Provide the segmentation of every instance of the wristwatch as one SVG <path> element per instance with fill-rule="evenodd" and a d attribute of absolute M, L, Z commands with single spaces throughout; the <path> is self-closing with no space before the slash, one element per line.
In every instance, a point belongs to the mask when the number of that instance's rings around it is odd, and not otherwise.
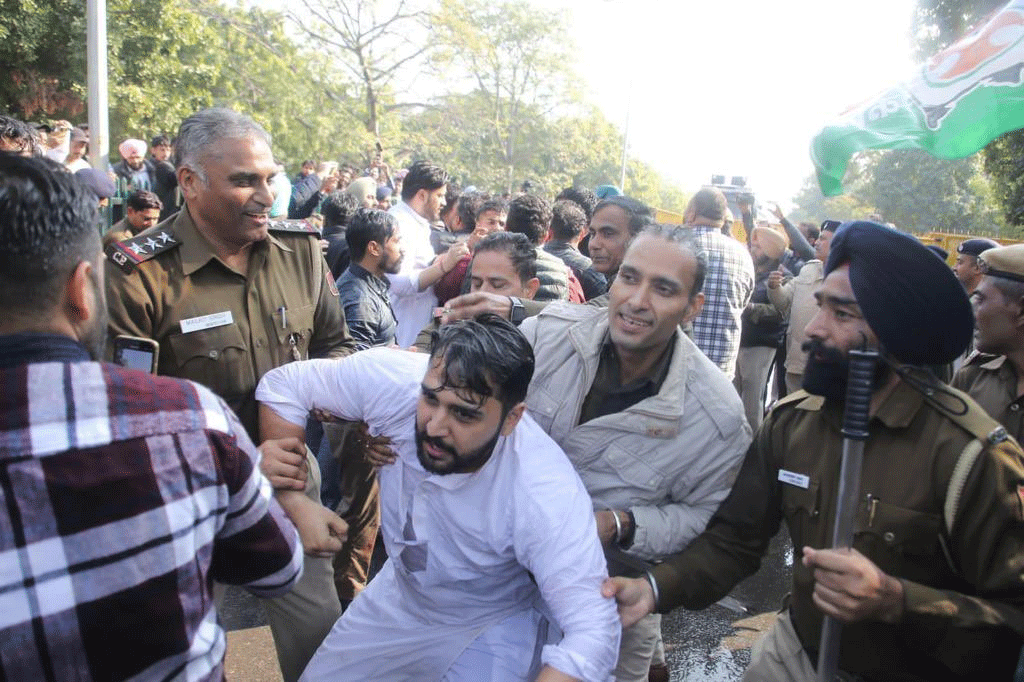
<path fill-rule="evenodd" d="M 509 320 L 514 324 L 518 326 L 526 317 L 526 313 L 525 308 L 520 298 L 509 296 L 509 299 L 511 303 L 511 308 L 509 316 Z"/>

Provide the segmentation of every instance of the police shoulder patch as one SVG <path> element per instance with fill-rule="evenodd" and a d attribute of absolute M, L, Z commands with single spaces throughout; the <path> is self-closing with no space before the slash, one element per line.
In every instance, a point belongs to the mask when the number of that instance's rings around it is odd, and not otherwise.
<path fill-rule="evenodd" d="M 271 232 L 280 233 L 296 233 L 316 236 L 317 238 L 321 238 L 321 231 L 319 227 L 310 220 L 300 219 L 302 220 L 273 220 L 268 223 L 268 228 Z"/>
<path fill-rule="evenodd" d="M 148 230 L 139 235 L 120 242 L 114 242 L 108 245 L 105 250 L 106 256 L 126 273 L 131 273 L 137 265 L 178 246 L 181 242 L 167 230 L 156 228 L 152 230 Z"/>

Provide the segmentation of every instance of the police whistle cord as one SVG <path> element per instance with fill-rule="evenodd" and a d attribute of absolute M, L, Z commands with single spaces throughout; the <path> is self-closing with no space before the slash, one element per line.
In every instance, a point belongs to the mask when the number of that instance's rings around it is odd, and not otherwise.
<path fill-rule="evenodd" d="M 849 372 L 842 432 L 844 436 L 842 461 L 840 467 L 837 495 L 837 507 L 833 529 L 831 547 L 835 549 L 852 547 L 855 519 L 859 498 L 864 442 L 867 438 L 872 385 L 879 356 L 877 350 L 849 350 Z M 841 623 L 830 616 L 825 616 L 821 636 L 818 661 L 818 682 L 834 682 L 837 676 L 840 647 Z"/>

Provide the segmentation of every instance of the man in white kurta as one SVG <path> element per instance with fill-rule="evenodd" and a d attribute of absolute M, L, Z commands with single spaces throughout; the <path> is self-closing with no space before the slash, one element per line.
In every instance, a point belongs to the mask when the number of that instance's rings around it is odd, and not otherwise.
<path fill-rule="evenodd" d="M 496 430 L 492 456 L 472 472 L 437 474 L 425 469 L 417 452 L 417 410 L 436 409 L 447 391 L 464 399 L 469 390 L 430 386 L 444 360 L 393 349 L 370 349 L 339 362 L 296 362 L 266 373 L 256 397 L 281 418 L 294 425 L 304 424 L 309 410 L 317 407 L 348 420 L 366 420 L 372 434 L 390 437 L 397 462 L 379 469 L 383 536 L 390 560 L 338 621 L 307 668 L 301 680 L 468 681 L 530 680 L 553 671 L 580 680 L 610 680 L 618 649 L 620 626 L 613 603 L 600 597 L 599 588 L 607 570 L 596 531 L 590 498 L 565 455 L 527 414 L 505 436 Z M 458 402 L 446 419 L 458 421 L 465 417 Z"/>
<path fill-rule="evenodd" d="M 394 205 L 388 212 L 397 219 L 404 255 L 400 272 L 396 275 L 387 275 L 393 286 L 390 291 L 391 304 L 397 321 L 396 341 L 399 346 L 406 348 L 414 344 L 417 335 L 431 320 L 432 313 L 438 302 L 432 287 L 411 291 L 395 288 L 395 280 L 402 276 L 415 278 L 417 272 L 430 266 L 436 256 L 430 241 L 431 223 L 440 219 L 440 210 L 444 207 L 448 176 L 440 167 L 426 162 L 418 162 L 411 165 L 403 182 L 401 202 Z"/>

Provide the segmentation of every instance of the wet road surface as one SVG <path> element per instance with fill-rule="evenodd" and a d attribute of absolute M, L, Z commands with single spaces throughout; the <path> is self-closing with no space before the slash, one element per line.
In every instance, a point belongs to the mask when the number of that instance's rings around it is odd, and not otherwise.
<path fill-rule="evenodd" d="M 667 663 L 671 672 L 671 682 L 730 682 L 739 680 L 749 660 L 749 649 L 771 623 L 784 595 L 789 589 L 792 555 L 788 536 L 784 530 L 773 541 L 759 571 L 738 586 L 727 601 L 729 608 L 717 604 L 701 612 L 691 612 L 679 609 L 663 618 L 663 633 Z M 257 643 L 234 660 L 232 680 L 274 679 L 264 676 L 276 663 L 268 632 L 252 630 L 252 634 L 232 633 L 235 638 L 242 637 Z M 240 589 L 229 588 L 220 614 L 226 630 L 234 631 L 263 626 L 266 622 L 257 600 Z M 237 650 L 240 645 L 234 644 L 229 648 Z M 740 606 L 745 607 L 747 612 L 739 611 Z"/>

